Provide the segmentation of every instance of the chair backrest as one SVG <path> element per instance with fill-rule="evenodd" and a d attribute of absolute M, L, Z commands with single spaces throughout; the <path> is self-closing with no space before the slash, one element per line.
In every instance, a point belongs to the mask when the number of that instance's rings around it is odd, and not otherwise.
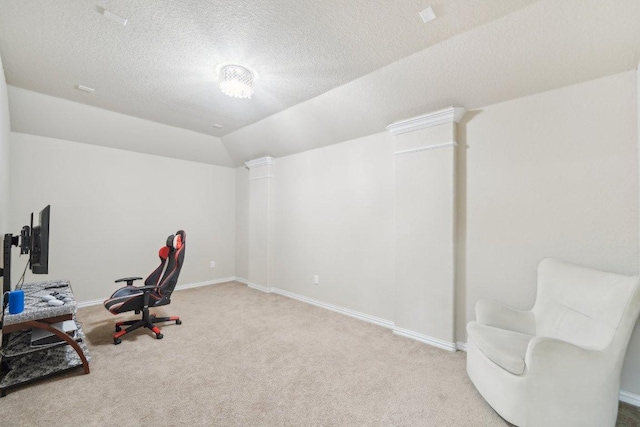
<path fill-rule="evenodd" d="M 148 276 L 144 282 L 145 286 L 157 286 L 165 270 L 167 263 L 167 259 L 169 255 L 171 250 L 170 246 L 166 245 L 159 249 L 160 265 Z"/>
<path fill-rule="evenodd" d="M 639 281 L 638 276 L 625 276 L 591 269 L 554 259 L 545 259 L 538 266 L 538 285 L 536 302 L 532 310 L 536 319 L 536 335 L 555 338 L 587 348 L 601 350 L 609 346 L 617 333 L 627 334 L 627 339 L 616 340 L 626 348 L 630 331 L 618 331 L 619 327 L 632 328 L 638 315 Z"/>
<path fill-rule="evenodd" d="M 186 234 L 183 230 L 179 230 L 174 235 L 170 235 L 167 239 L 166 246 L 160 249 L 159 255 L 161 259 L 165 256 L 166 264 L 162 261 L 160 266 L 150 275 L 145 284 L 151 279 L 151 282 L 147 285 L 157 286 L 157 289 L 153 291 L 151 300 L 156 302 L 151 303 L 152 306 L 157 306 L 169 304 L 171 295 L 175 288 L 183 263 L 186 245 Z M 157 279 L 163 271 L 161 279 Z M 152 283 L 155 278 L 156 283 Z"/>

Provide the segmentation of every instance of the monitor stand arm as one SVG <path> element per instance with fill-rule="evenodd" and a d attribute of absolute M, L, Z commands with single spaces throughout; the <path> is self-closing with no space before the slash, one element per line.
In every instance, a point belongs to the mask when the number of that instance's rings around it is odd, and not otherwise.
<path fill-rule="evenodd" d="M 18 246 L 19 242 L 20 236 L 14 236 L 11 234 L 4 234 L 3 251 L 3 267 L 2 271 L 3 283 L 3 293 L 11 290 L 11 252 L 12 246 Z"/>

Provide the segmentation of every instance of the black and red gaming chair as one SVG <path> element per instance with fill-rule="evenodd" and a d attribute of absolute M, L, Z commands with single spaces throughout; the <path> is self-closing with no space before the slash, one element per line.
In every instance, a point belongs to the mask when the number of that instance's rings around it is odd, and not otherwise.
<path fill-rule="evenodd" d="M 149 314 L 149 308 L 170 304 L 170 297 L 176 285 L 184 259 L 186 240 L 186 233 L 181 230 L 174 235 L 170 235 L 167 239 L 166 245 L 159 249 L 160 265 L 145 279 L 144 286 L 138 287 L 132 285 L 135 280 L 141 280 L 143 277 L 131 277 L 119 279 L 114 282 L 126 282 L 127 286 L 119 289 L 108 299 L 104 301 L 105 308 L 115 315 L 133 310 L 137 314 L 142 313 L 142 319 L 120 322 L 116 323 L 113 340 L 116 345 L 121 343 L 121 337 L 126 334 L 141 327 L 148 328 L 154 332 L 157 339 L 162 339 L 163 335 L 155 324 L 160 322 L 175 321 L 179 326 L 182 322 L 179 317 L 158 317 L 154 314 Z M 120 327 L 125 326 L 130 326 L 124 330 Z"/>

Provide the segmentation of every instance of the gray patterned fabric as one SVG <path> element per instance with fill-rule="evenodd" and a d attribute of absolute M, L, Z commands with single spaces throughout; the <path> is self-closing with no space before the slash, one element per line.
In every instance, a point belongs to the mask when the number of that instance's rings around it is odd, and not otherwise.
<path fill-rule="evenodd" d="M 9 370 L 0 381 L 0 388 L 3 394 L 6 388 L 31 381 L 77 367 L 82 366 L 82 360 L 73 347 L 62 341 L 43 346 L 32 347 L 31 342 L 31 329 L 11 333 L 6 346 L 0 348 L 0 354 L 3 362 L 7 364 Z M 40 320 L 65 315 L 72 315 L 77 327 L 75 339 L 89 362 L 90 358 L 81 325 L 75 317 L 77 306 L 69 280 L 52 280 L 25 284 L 19 288 L 25 292 L 25 308 L 23 312 L 18 314 L 8 314 L 8 308 L 4 311 L 3 326 L 16 325 L 24 322 Z M 60 297 L 72 299 L 59 306 L 52 306 L 41 299 L 44 295 L 50 295 L 56 292 Z M 45 289 L 52 286 L 56 288 Z"/>
<path fill-rule="evenodd" d="M 18 314 L 9 314 L 8 307 L 5 310 L 3 324 L 7 326 L 28 321 L 75 313 L 77 309 L 77 302 L 75 301 L 69 280 L 51 280 L 24 284 L 20 289 L 24 290 L 25 294 L 25 307 L 24 311 Z M 66 302 L 61 306 L 50 306 L 46 301 L 42 301 L 41 297 L 52 294 L 53 292 L 57 292 L 62 295 L 67 296 L 74 300 L 70 302 Z M 48 289 L 45 287 L 67 285 L 68 287 Z"/>
<path fill-rule="evenodd" d="M 30 346 L 31 335 L 30 331 L 25 331 L 12 334 L 11 339 L 3 358 L 8 363 L 11 370 L 0 382 L 0 388 L 4 388 L 77 367 L 82 366 L 82 362 L 79 356 L 72 347 L 63 343 L 58 343 L 34 349 Z M 76 340 L 83 351 L 88 362 L 91 359 L 85 344 L 85 336 L 79 323 L 76 335 Z"/>

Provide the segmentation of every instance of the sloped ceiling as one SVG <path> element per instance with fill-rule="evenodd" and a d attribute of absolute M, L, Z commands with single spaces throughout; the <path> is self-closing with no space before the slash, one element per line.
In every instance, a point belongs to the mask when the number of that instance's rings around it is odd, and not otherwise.
<path fill-rule="evenodd" d="M 443 0 L 431 2 L 424 0 L 315 0 L 284 1 L 164 0 L 147 1 L 135 0 L 0 0 L 0 53 L 10 85 L 221 138 L 235 164 L 267 154 L 282 156 L 382 131 L 388 123 L 451 105 L 473 108 L 630 69 L 636 65 L 640 56 L 640 3 L 636 0 L 599 1 L 595 0 Z M 216 68 L 225 63 L 242 63 L 257 72 L 256 92 L 250 101 L 227 98 L 217 90 Z M 104 8 L 129 19 L 126 27 L 105 18 L 99 8 Z M 439 18 L 425 25 L 417 13 L 431 5 Z M 91 95 L 75 89 L 79 83 L 96 89 Z M 214 122 L 224 126 L 221 130 L 213 127 Z"/>
<path fill-rule="evenodd" d="M 640 59 L 640 1 L 635 0 L 610 2 L 605 1 L 564 0 L 541 2 L 489 24 L 451 38 L 330 91 L 225 136 L 223 142 L 235 162 L 267 155 L 279 157 L 383 131 L 388 124 L 450 106 L 461 106 L 471 110 L 496 103 L 633 69 Z"/>

